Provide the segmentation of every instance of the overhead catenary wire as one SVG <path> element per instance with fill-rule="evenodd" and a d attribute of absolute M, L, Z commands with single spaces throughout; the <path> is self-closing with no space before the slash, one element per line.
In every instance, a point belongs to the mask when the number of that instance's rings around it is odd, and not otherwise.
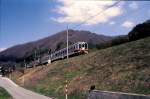
<path fill-rule="evenodd" d="M 107 10 L 115 6 L 120 3 L 121 0 L 119 0 L 113 4 L 109 6 L 108 6 L 104 9 L 98 13 L 92 16 L 91 16 L 79 24 L 78 24 L 71 28 L 74 29 L 84 24 L 88 21 L 101 14 L 102 14 Z M 67 44 L 68 42 L 68 31 L 69 33 L 68 29 L 69 29 L 67 24 Z M 68 58 L 68 52 L 67 53 L 67 60 Z M 67 49 L 68 51 L 68 46 L 67 45 Z M 103 41 L 105 42 L 104 39 Z"/>
<path fill-rule="evenodd" d="M 102 14 L 107 10 L 115 6 L 121 2 L 121 0 L 118 0 L 118 1 L 111 5 L 107 7 L 98 13 L 92 16 L 91 16 L 79 24 L 78 24 L 71 28 L 74 29 L 84 24 L 88 21 L 92 19 L 101 14 Z"/>
<path fill-rule="evenodd" d="M 140 10 L 136 11 L 132 11 L 128 12 L 130 13 L 130 16 L 122 15 L 122 17 L 126 17 L 123 19 L 125 20 L 129 17 L 133 16 L 134 17 L 133 15 L 137 14 L 138 12 L 146 8 L 143 8 L 145 7 L 141 8 Z M 96 28 L 97 30 L 97 26 L 95 29 L 91 29 L 94 31 Z M 137 18 L 136 16 L 135 18 Z M 119 20 L 120 20 L 120 19 L 119 18 Z"/>

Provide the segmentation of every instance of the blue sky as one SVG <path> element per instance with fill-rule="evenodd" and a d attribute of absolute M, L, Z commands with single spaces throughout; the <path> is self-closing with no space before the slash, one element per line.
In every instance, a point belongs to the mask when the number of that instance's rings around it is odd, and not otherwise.
<path fill-rule="evenodd" d="M 52 35 L 58 32 L 66 29 L 67 25 L 68 24 L 69 24 L 69 28 L 74 29 L 73 27 L 79 24 L 90 17 L 95 15 L 100 12 L 103 12 L 95 17 L 89 20 L 79 27 L 74 28 L 77 30 L 88 30 L 95 33 L 113 36 L 127 34 L 136 24 L 141 23 L 145 21 L 150 18 L 150 2 L 148 1 L 122 1 L 112 8 L 109 9 L 104 12 L 102 11 L 107 7 L 115 3 L 117 1 L 110 1 L 106 2 L 106 1 L 95 0 L 89 1 L 91 0 L 0 0 L 0 50 L 19 44 L 25 43 L 31 41 L 38 40 L 38 39 Z"/>

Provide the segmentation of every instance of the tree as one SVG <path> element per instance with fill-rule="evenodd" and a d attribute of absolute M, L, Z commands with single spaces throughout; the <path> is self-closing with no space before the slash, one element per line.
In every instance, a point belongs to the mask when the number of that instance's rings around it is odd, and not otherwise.
<path fill-rule="evenodd" d="M 55 51 L 59 50 L 66 47 L 67 45 L 67 44 L 63 42 L 59 42 L 56 47 Z"/>
<path fill-rule="evenodd" d="M 140 25 L 135 26 L 131 32 L 129 32 L 128 37 L 129 35 L 129 40 L 132 41 L 137 40 L 142 38 L 149 37 L 150 35 L 150 21 L 149 20 L 145 22 L 142 24 L 138 24 Z"/>

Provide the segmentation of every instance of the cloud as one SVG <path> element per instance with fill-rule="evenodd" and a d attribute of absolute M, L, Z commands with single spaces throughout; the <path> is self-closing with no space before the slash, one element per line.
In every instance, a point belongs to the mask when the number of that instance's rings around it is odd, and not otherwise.
<path fill-rule="evenodd" d="M 122 26 L 127 28 L 131 28 L 136 25 L 132 22 L 130 21 L 126 21 L 124 22 L 123 22 Z"/>
<path fill-rule="evenodd" d="M 138 9 L 139 8 L 138 4 L 134 1 L 130 4 L 129 3 L 129 8 L 133 9 L 134 10 Z"/>
<path fill-rule="evenodd" d="M 0 52 L 4 51 L 6 48 L 0 48 Z"/>
<path fill-rule="evenodd" d="M 108 23 L 110 24 L 108 25 L 113 25 L 117 23 L 113 21 L 112 21 Z"/>
<path fill-rule="evenodd" d="M 98 13 L 102 12 L 105 8 L 115 3 L 117 1 L 106 1 L 92 0 L 94 1 L 86 0 L 59 0 L 57 1 L 61 4 L 59 5 L 55 8 L 55 12 L 59 14 L 60 16 L 56 18 L 52 17 L 51 19 L 60 23 L 68 22 L 73 23 L 79 23 L 83 22 L 87 19 L 89 18 L 89 17 L 97 15 L 96 17 L 94 17 L 94 18 L 87 21 L 86 24 L 87 25 L 91 25 L 100 23 L 104 23 L 108 22 L 111 18 L 121 15 L 123 11 L 122 10 L 122 6 L 115 6 L 98 15 Z"/>

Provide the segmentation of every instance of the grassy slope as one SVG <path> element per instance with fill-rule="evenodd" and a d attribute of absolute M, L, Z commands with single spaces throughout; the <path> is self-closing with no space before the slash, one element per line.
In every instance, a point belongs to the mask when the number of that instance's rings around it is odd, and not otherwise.
<path fill-rule="evenodd" d="M 11 97 L 6 90 L 0 87 L 0 99 L 13 99 Z"/>
<path fill-rule="evenodd" d="M 43 68 L 39 66 L 36 70 L 34 69 L 37 73 L 32 73 L 30 77 L 27 77 L 26 86 L 26 87 L 49 96 L 59 97 L 59 99 L 65 99 L 63 98 L 64 94 L 64 90 L 65 80 L 68 79 L 69 83 L 69 93 L 71 98 L 69 99 L 80 99 L 84 93 L 88 90 L 89 86 L 95 84 L 97 89 L 104 90 L 118 91 L 145 94 L 150 94 L 150 41 L 150 37 L 148 38 L 142 39 L 140 40 L 109 48 L 92 52 L 86 55 L 83 55 L 75 57 L 69 59 L 69 61 L 65 60 L 62 60 L 55 62 L 48 66 Z M 26 73 L 27 76 L 28 72 L 33 71 L 32 69 Z"/>

